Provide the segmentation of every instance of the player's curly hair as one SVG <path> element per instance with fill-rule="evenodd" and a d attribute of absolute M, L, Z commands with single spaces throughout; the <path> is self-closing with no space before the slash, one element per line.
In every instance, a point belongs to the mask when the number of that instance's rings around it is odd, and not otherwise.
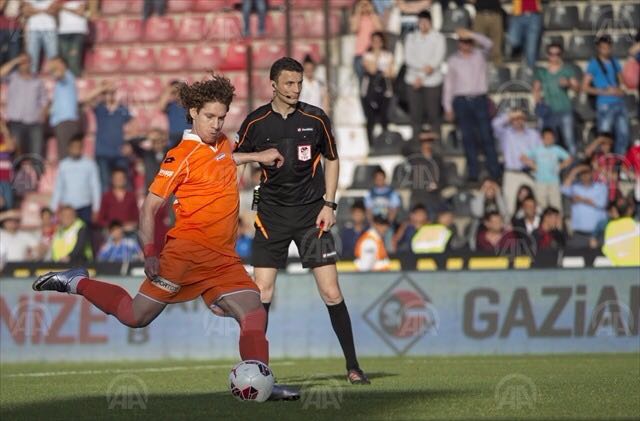
<path fill-rule="evenodd" d="M 194 123 L 189 113 L 189 109 L 194 108 L 199 112 L 207 102 L 219 102 L 229 107 L 233 99 L 235 90 L 229 79 L 221 75 L 216 74 L 212 74 L 210 79 L 196 82 L 190 85 L 186 83 L 181 83 L 178 87 L 178 96 L 183 106 L 187 112 L 186 117 L 188 123 Z"/>

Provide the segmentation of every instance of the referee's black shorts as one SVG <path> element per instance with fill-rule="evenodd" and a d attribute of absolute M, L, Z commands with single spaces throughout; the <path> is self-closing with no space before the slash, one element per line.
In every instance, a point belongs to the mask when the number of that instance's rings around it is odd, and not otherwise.
<path fill-rule="evenodd" d="M 295 242 L 298 248 L 303 267 L 312 268 L 333 264 L 337 261 L 337 254 L 334 239 L 331 232 L 325 232 L 319 237 L 320 230 L 316 226 L 316 219 L 324 204 L 324 199 L 312 203 L 299 206 L 284 206 L 259 203 L 255 224 L 255 235 L 252 245 L 252 266 L 257 267 L 265 267 L 282 269 L 286 267 L 289 247 L 291 240 Z"/>

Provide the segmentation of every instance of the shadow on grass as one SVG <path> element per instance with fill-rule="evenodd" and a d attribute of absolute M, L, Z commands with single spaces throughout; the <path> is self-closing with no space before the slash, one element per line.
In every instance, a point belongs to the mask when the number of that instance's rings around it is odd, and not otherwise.
<path fill-rule="evenodd" d="M 0 417 L 3 421 L 33 419 L 62 420 L 98 419 L 152 419 L 156 420 L 231 419 L 237 420 L 252 419 L 304 420 L 347 418 L 368 419 L 397 418 L 399 412 L 415 420 L 428 406 L 430 400 L 459 400 L 476 391 L 455 389 L 447 390 L 376 391 L 372 389 L 367 391 L 365 387 L 349 387 L 311 386 L 305 385 L 302 389 L 302 399 L 294 402 L 268 402 L 261 404 L 236 401 L 228 392 L 220 392 L 173 395 L 153 394 L 147 395 L 132 388 L 119 390 L 122 394 L 98 396 L 77 397 L 61 400 L 34 402 L 24 405 L 8 407 L 0 409 Z"/>

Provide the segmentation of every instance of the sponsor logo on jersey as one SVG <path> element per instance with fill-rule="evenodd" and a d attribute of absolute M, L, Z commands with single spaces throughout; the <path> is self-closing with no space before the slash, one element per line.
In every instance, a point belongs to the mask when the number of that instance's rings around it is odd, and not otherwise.
<path fill-rule="evenodd" d="M 156 276 L 151 279 L 151 283 L 157 287 L 171 293 L 176 293 L 180 290 L 180 286 L 166 279 L 159 276 Z"/>
<path fill-rule="evenodd" d="M 175 161 L 175 158 L 173 157 L 167 157 L 164 161 L 164 163 L 171 163 Z"/>
<path fill-rule="evenodd" d="M 225 158 L 226 157 L 226 153 L 222 153 L 219 155 L 215 157 L 216 161 L 219 161 Z"/>
<path fill-rule="evenodd" d="M 174 171 L 167 170 L 163 169 L 160 169 L 158 175 L 161 177 L 171 177 L 174 173 Z"/>
<path fill-rule="evenodd" d="M 310 160 L 312 156 L 311 151 L 311 145 L 298 145 L 298 160 L 301 161 L 306 161 Z"/>
<path fill-rule="evenodd" d="M 308 132 L 313 131 L 313 128 L 298 128 L 297 131 L 300 132 Z"/>

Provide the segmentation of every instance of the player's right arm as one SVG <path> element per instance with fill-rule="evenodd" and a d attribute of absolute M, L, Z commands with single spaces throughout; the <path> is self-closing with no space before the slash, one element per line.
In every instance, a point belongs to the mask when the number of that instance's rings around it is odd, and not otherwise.
<path fill-rule="evenodd" d="M 159 210 L 165 203 L 165 199 L 151 192 L 149 192 L 143 203 L 140 218 L 139 236 L 143 249 L 145 260 L 145 272 L 148 277 L 151 278 L 158 274 L 159 267 L 159 263 L 154 243 L 155 219 L 156 215 Z"/>

